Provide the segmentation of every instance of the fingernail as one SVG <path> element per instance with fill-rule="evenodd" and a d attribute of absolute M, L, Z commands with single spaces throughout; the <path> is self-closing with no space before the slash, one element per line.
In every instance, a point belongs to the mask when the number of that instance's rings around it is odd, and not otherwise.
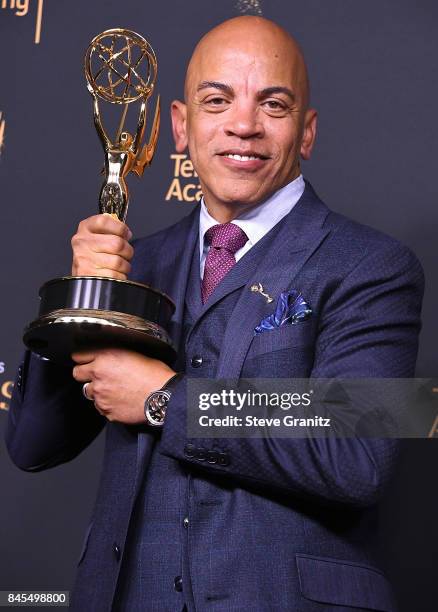
<path fill-rule="evenodd" d="M 127 239 L 128 241 L 132 239 L 133 235 L 132 231 L 128 228 L 127 231 Z"/>

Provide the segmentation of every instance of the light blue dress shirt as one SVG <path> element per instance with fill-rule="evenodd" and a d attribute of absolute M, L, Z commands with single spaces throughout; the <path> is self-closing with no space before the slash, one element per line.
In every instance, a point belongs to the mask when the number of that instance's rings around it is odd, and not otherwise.
<path fill-rule="evenodd" d="M 232 221 L 242 229 L 248 237 L 246 244 L 235 253 L 236 262 L 246 253 L 287 214 L 291 211 L 302 195 L 305 187 L 303 176 L 300 174 L 297 178 L 276 192 L 264 202 L 250 209 Z M 202 280 L 209 246 L 204 244 L 204 237 L 207 230 L 218 223 L 209 213 L 203 197 L 200 204 L 199 238 L 200 252 L 200 274 Z"/>

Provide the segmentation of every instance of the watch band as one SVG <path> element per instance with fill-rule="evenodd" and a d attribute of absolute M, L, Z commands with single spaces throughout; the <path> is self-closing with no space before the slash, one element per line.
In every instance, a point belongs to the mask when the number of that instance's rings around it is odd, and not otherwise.
<path fill-rule="evenodd" d="M 162 388 L 161 390 L 169 390 L 172 392 L 178 381 L 184 376 L 184 372 L 178 372 L 173 375 L 165 384 Z"/>
<path fill-rule="evenodd" d="M 161 427 L 164 422 L 167 406 L 172 394 L 174 386 L 183 375 L 183 373 L 176 373 L 168 380 L 162 388 L 149 394 L 145 401 L 144 408 L 144 412 L 147 423 L 152 426 Z"/>

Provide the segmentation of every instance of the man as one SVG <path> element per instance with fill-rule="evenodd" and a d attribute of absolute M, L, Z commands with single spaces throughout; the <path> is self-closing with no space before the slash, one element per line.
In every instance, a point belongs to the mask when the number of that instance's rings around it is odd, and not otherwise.
<path fill-rule="evenodd" d="M 395 463 L 397 448 L 395 440 L 341 438 L 189 440 L 186 433 L 186 383 L 188 378 L 286 377 L 290 378 L 407 377 L 414 376 L 423 278 L 417 259 L 395 240 L 329 211 L 301 176 L 300 158 L 309 159 L 316 134 L 316 111 L 310 108 L 307 72 L 301 52 L 289 35 L 273 22 L 257 17 L 239 17 L 219 25 L 200 40 L 188 66 L 184 102 L 172 102 L 172 123 L 178 153 L 188 148 L 205 196 L 199 208 L 175 226 L 129 245 L 129 228 L 107 216 L 94 216 L 82 222 L 73 238 L 73 275 L 103 275 L 149 283 L 167 293 L 177 302 L 171 333 L 180 350 L 174 366 L 124 350 L 101 350 L 75 354 L 74 373 L 27 354 L 19 374 L 10 414 L 7 441 L 11 456 L 22 469 L 39 470 L 73 459 L 106 426 L 107 442 L 98 497 L 80 559 L 72 606 L 73 610 L 224 611 L 250 612 L 395 610 L 387 580 L 376 567 L 375 506 Z M 299 289 L 313 313 L 304 321 L 255 334 L 254 329 L 276 307 L 250 288 L 256 282 L 272 297 Z M 169 399 L 162 425 L 154 428 L 145 420 L 145 399 L 170 382 Z"/>

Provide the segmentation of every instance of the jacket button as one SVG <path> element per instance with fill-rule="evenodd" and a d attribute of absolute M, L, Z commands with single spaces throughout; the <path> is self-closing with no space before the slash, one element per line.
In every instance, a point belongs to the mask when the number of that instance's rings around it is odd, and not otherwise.
<path fill-rule="evenodd" d="M 196 451 L 194 444 L 192 444 L 188 443 L 184 448 L 184 453 L 187 457 L 191 458 L 195 457 Z"/>
<path fill-rule="evenodd" d="M 189 518 L 187 517 L 186 516 L 183 520 L 183 524 L 184 528 L 186 528 L 187 529 L 189 525 Z"/>
<path fill-rule="evenodd" d="M 119 546 L 115 541 L 113 545 L 113 550 L 115 557 L 117 561 L 120 561 L 121 555 L 121 550 Z"/>
<path fill-rule="evenodd" d="M 216 464 L 218 461 L 218 454 L 216 451 L 212 450 L 207 452 L 207 462 L 211 464 Z"/>
<path fill-rule="evenodd" d="M 183 591 L 183 587 L 182 578 L 181 576 L 177 576 L 174 580 L 174 588 L 177 592 L 181 592 Z"/>
<path fill-rule="evenodd" d="M 224 466 L 228 466 L 230 463 L 230 459 L 228 454 L 224 453 L 219 453 L 218 462 L 219 465 Z"/>
<path fill-rule="evenodd" d="M 192 357 L 191 361 L 191 365 L 193 368 L 197 368 L 201 367 L 203 362 L 203 358 L 199 355 L 196 355 Z"/>
<path fill-rule="evenodd" d="M 200 461 L 205 461 L 207 457 L 207 451 L 205 448 L 201 447 L 200 447 L 196 449 L 196 458 Z"/>

